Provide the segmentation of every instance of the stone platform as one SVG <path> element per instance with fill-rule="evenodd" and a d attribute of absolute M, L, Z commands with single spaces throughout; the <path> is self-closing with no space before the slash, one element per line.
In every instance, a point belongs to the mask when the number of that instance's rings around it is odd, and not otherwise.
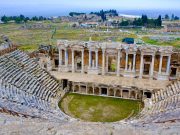
<path fill-rule="evenodd" d="M 171 81 L 155 80 L 146 79 L 134 78 L 123 77 L 111 76 L 93 75 L 88 74 L 74 73 L 63 73 L 55 71 L 51 71 L 50 73 L 55 77 L 60 80 L 63 79 L 68 79 L 69 81 L 78 82 L 87 82 L 99 84 L 114 85 L 119 85 L 127 87 L 138 87 L 138 88 L 151 90 L 156 89 L 162 89 L 166 87 L 170 82 Z"/>

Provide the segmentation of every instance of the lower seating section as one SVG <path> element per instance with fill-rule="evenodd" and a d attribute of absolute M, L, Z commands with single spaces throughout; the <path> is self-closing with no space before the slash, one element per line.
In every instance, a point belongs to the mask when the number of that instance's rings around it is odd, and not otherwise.
<path fill-rule="evenodd" d="M 61 112 L 57 106 L 57 103 L 60 98 L 60 96 L 58 96 L 58 92 L 60 92 L 60 85 L 56 79 L 51 76 L 48 72 L 40 68 L 38 64 L 34 60 L 29 58 L 29 56 L 19 50 L 16 50 L 12 52 L 1 56 L 0 57 L 0 107 L 1 109 L 9 111 L 15 114 L 20 113 L 18 114 L 23 114 L 25 116 L 40 117 L 53 120 L 53 118 L 55 118 L 54 120 L 59 120 L 66 119 L 67 116 L 62 112 Z"/>
<path fill-rule="evenodd" d="M 145 122 L 151 121 L 154 122 L 160 122 L 172 120 L 179 120 L 180 118 L 180 80 L 176 80 L 178 81 L 173 82 L 164 89 L 162 89 L 153 93 L 152 98 L 153 99 L 145 101 L 145 107 L 141 113 L 140 115 L 140 119 Z"/>

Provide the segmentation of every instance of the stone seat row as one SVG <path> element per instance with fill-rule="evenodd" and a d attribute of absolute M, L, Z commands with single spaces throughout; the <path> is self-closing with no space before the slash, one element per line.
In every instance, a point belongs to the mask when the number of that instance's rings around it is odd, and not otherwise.
<path fill-rule="evenodd" d="M 45 76 L 49 76 L 51 78 L 53 77 L 51 76 L 39 67 L 39 64 L 34 61 L 32 60 L 34 59 L 31 59 L 24 53 L 19 50 L 16 50 L 16 51 L 10 54 L 9 54 L 5 56 L 12 60 L 15 60 L 17 64 L 18 62 L 19 64 L 20 65 L 24 65 L 22 66 L 24 70 L 27 70 L 27 72 L 32 73 L 30 74 L 40 77 L 38 76 L 42 76 L 42 74 L 39 74 L 43 72 L 39 72 L 39 71 L 43 71 L 44 76 L 45 74 Z M 43 77 L 40 79 L 44 79 Z M 54 79 L 53 81 L 55 81 Z"/>
<path fill-rule="evenodd" d="M 41 89 L 44 86 L 47 88 L 45 89 L 51 91 L 48 93 L 53 93 L 52 96 L 55 96 L 56 93 L 59 88 L 59 84 L 53 78 L 48 76 L 46 72 L 42 72 L 44 71 L 41 69 L 42 71 L 40 75 L 40 77 L 36 77 L 32 76 L 23 70 L 19 67 L 18 67 L 11 62 L 7 59 L 6 58 L 2 58 L 0 62 L 1 71 L 0 73 L 2 78 L 6 79 L 8 81 L 14 81 L 10 83 L 15 83 L 16 80 L 18 80 L 16 84 L 19 87 L 23 85 L 23 84 L 27 87 L 25 88 L 34 88 L 30 90 L 36 90 L 34 89 L 38 87 L 38 85 Z M 43 92 L 46 92 L 44 89 Z M 29 83 L 29 85 L 28 86 L 28 81 Z M 30 84 L 32 84 L 33 82 L 33 85 Z M 30 85 L 31 85 L 31 87 L 29 86 Z M 38 90 L 39 92 L 39 89 Z"/>
<path fill-rule="evenodd" d="M 41 117 L 46 119 L 61 120 L 67 118 L 67 117 L 61 110 L 57 109 L 57 102 L 59 99 L 58 93 L 60 90 L 60 86 L 59 82 L 46 71 L 40 68 L 38 64 L 34 60 L 29 58 L 29 56 L 22 52 L 18 50 L 15 51 L 1 56 L 0 57 L 0 108 L 14 112 L 20 114 L 28 115 L 34 117 Z"/>
<path fill-rule="evenodd" d="M 20 104 L 24 104 L 26 105 L 31 104 L 32 106 L 39 107 L 39 109 L 43 108 L 44 109 L 47 108 L 47 111 L 49 108 L 46 107 L 48 107 L 50 103 L 45 100 L 38 98 L 38 97 L 26 92 L 21 90 L 22 89 L 19 89 L 12 85 L 6 82 L 2 82 L 1 80 L 1 85 L 0 89 L 1 87 L 0 96 L 1 98 L 5 98 L 12 101 L 13 102 L 19 102 Z"/>
<path fill-rule="evenodd" d="M 178 80 L 169 85 L 164 89 L 157 91 L 152 95 L 152 99 L 149 101 L 149 104 L 146 104 L 145 108 L 142 111 L 139 116 L 141 122 L 142 121 L 160 121 L 164 119 L 164 120 L 166 119 L 167 120 L 173 117 L 174 118 L 179 119 L 179 112 L 178 114 L 176 113 L 178 109 L 180 112 L 180 81 Z M 167 117 L 166 115 L 168 114 L 169 116 Z"/>
<path fill-rule="evenodd" d="M 165 88 L 166 89 L 161 89 L 161 90 L 156 92 L 152 94 L 152 101 L 155 102 L 153 103 L 158 102 L 167 98 L 167 97 L 175 95 L 180 93 L 180 81 L 175 81 L 177 82 L 172 83 Z"/>
<path fill-rule="evenodd" d="M 62 112 L 61 111 L 53 110 L 53 108 L 50 108 L 51 111 L 43 110 L 44 109 L 39 110 L 39 109 L 29 105 L 23 104 L 23 105 L 19 103 L 15 102 L 10 101 L 12 100 L 6 99 L 1 99 L 0 97 L 0 108 L 3 108 L 10 111 L 14 112 L 19 115 L 23 115 L 22 114 L 26 116 L 31 116 L 29 117 L 36 118 L 34 117 L 39 118 L 48 119 L 54 121 L 61 121 L 66 119 L 66 118 Z"/>
<path fill-rule="evenodd" d="M 13 84 L 17 87 L 23 89 L 23 90 L 28 92 L 32 94 L 34 93 L 35 94 L 38 96 L 40 96 L 36 94 L 36 90 L 37 92 L 41 92 L 43 94 L 44 92 L 48 92 L 48 90 L 44 87 L 36 80 L 30 76 L 29 76 L 25 73 L 20 70 L 15 70 L 16 72 L 11 72 L 11 70 L 8 71 L 10 72 L 3 72 L 3 74 L 0 74 L 1 79 L 2 79 L 8 82 Z M 53 96 L 53 94 L 50 90 L 49 93 L 50 94 Z M 12 71 L 13 71 L 14 68 L 12 66 Z M 0 68 L 3 69 L 3 67 Z M 41 98 L 43 98 L 42 96 Z M 41 88 L 43 89 L 40 89 Z"/>

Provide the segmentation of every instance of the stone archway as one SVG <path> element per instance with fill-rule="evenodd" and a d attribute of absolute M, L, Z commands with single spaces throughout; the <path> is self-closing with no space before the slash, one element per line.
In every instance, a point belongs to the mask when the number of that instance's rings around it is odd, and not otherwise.
<path fill-rule="evenodd" d="M 108 89 L 106 88 L 101 88 L 101 95 L 107 95 L 108 93 Z"/>
<path fill-rule="evenodd" d="M 123 98 L 129 98 L 129 90 L 123 90 L 122 95 Z"/>
<path fill-rule="evenodd" d="M 93 94 L 100 95 L 100 89 L 97 87 L 95 87 L 94 92 L 95 93 Z"/>
<path fill-rule="evenodd" d="M 114 89 L 112 88 L 110 88 L 108 94 L 108 96 L 114 96 Z"/>
<path fill-rule="evenodd" d="M 92 87 L 88 87 L 88 94 L 93 94 L 93 88 Z"/>
<path fill-rule="evenodd" d="M 121 90 L 117 89 L 115 95 L 117 97 L 121 97 Z"/>
<path fill-rule="evenodd" d="M 135 99 L 136 95 L 136 92 L 135 91 L 131 91 L 130 98 L 131 98 Z"/>
<path fill-rule="evenodd" d="M 80 91 L 81 89 L 81 93 L 86 93 L 86 86 L 79 86 L 81 87 Z"/>
<path fill-rule="evenodd" d="M 79 92 L 79 87 L 80 86 L 76 85 L 74 87 L 74 92 Z"/>
<path fill-rule="evenodd" d="M 142 99 L 143 93 L 142 89 L 141 91 L 140 89 L 137 93 L 137 99 Z"/>

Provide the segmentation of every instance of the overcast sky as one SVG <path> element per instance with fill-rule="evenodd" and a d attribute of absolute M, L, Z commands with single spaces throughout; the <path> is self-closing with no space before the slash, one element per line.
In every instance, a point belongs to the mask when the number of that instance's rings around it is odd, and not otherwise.
<path fill-rule="evenodd" d="M 18 14 L 22 13 L 27 14 L 33 14 L 47 12 L 53 12 L 62 14 L 67 13 L 71 11 L 88 11 L 104 9 L 108 9 L 127 10 L 134 10 L 151 9 L 172 10 L 180 10 L 180 0 L 0 0 L 0 15 L 5 14 L 9 15 L 10 14 Z"/>

